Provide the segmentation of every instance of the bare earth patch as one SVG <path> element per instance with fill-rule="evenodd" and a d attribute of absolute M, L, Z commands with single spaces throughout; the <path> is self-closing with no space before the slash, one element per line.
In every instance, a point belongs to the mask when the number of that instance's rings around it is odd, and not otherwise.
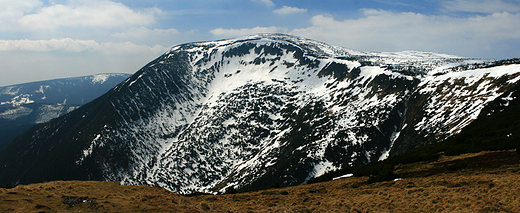
<path fill-rule="evenodd" d="M 427 164 L 418 165 L 412 168 L 408 165 L 402 165 L 401 172 L 410 174 L 399 180 L 366 184 L 367 177 L 355 177 L 320 183 L 242 193 L 221 195 L 202 195 L 187 197 L 157 188 L 146 186 L 122 186 L 115 182 L 77 181 L 58 181 L 18 186 L 11 189 L 0 189 L 0 212 L 520 212 L 520 162 L 517 155 L 511 151 L 501 151 L 499 152 L 485 152 L 449 158 L 442 158 L 438 161 Z M 445 170 L 440 168 L 446 168 L 466 159 L 465 167 Z M 507 155 L 511 157 L 501 160 L 493 166 L 485 163 Z M 411 175 L 413 171 L 423 175 Z M 443 171 L 440 173 L 430 171 Z"/>

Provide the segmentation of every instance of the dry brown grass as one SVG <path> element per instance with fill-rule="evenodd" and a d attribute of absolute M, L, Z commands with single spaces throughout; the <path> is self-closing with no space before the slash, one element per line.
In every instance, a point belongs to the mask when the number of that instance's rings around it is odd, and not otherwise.
<path fill-rule="evenodd" d="M 366 184 L 367 178 L 350 178 L 321 183 L 227 195 L 203 195 L 188 197 L 179 195 L 160 189 L 147 186 L 122 186 L 114 182 L 74 181 L 59 181 L 19 186 L 11 189 L 0 189 L 0 212 L 520 212 L 520 162 L 510 162 L 502 166 L 479 168 L 470 166 L 466 169 L 435 174 L 425 177 L 412 177 L 394 181 Z M 483 152 L 483 153 L 447 158 L 443 158 L 438 162 L 421 165 L 424 171 L 459 160 L 490 156 L 501 152 Z"/>

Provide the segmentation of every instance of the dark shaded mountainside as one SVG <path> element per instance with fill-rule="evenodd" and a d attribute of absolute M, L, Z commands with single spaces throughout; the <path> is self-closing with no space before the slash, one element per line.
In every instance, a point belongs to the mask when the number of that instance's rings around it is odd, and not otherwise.
<path fill-rule="evenodd" d="M 338 170 L 328 172 L 321 176 L 310 179 L 307 183 L 313 183 L 333 180 L 333 178 L 347 174 L 351 174 L 358 177 L 369 177 L 368 182 L 390 181 L 396 178 L 427 177 L 438 174 L 447 173 L 454 170 L 466 169 L 475 170 L 485 170 L 491 168 L 498 168 L 502 166 L 520 164 L 520 98 L 520 84 L 511 89 L 509 94 L 505 94 L 491 102 L 482 110 L 478 118 L 462 129 L 460 133 L 443 141 L 429 144 L 417 149 L 398 155 L 394 155 L 382 161 L 374 162 L 358 167 L 344 167 Z M 447 162 L 435 163 L 445 156 L 457 159 Z M 480 152 L 488 153 L 471 157 L 460 157 L 469 153 L 478 153 Z M 432 161 L 435 166 L 420 169 L 421 165 Z"/>
<path fill-rule="evenodd" d="M 474 60 L 441 54 L 411 51 L 395 53 L 366 53 L 333 46 L 293 36 L 273 34 L 262 34 L 245 38 L 179 45 L 145 66 L 131 77 L 99 98 L 57 119 L 36 126 L 16 139 L 14 143 L 0 155 L 0 182 L 27 183 L 55 180 L 101 180 L 120 181 L 124 184 L 146 184 L 182 193 L 223 191 L 231 189 L 243 190 L 268 186 L 276 182 L 282 185 L 294 185 L 343 167 L 354 167 L 381 160 L 451 137 L 480 116 L 492 115 L 494 111 L 485 108 L 490 103 L 501 103 L 504 107 L 516 100 L 516 90 L 520 76 L 520 61 L 516 59 L 497 61 Z"/>
<path fill-rule="evenodd" d="M 389 211 L 407 212 L 460 211 L 485 212 L 489 211 L 506 212 L 518 212 L 520 199 L 518 176 L 520 172 L 520 137 L 512 134 L 520 131 L 520 102 L 517 98 L 509 102 L 503 99 L 496 99 L 483 109 L 480 117 L 462 130 L 460 134 L 441 142 L 425 146 L 420 149 L 355 168 L 344 168 L 310 180 L 305 184 L 292 187 L 284 187 L 273 185 L 266 189 L 243 192 L 229 191 L 223 195 L 193 194 L 184 196 L 154 187 L 144 186 L 122 186 L 116 182 L 78 181 L 57 181 L 0 188 L 0 211 L 13 212 L 37 211 L 42 212 L 98 211 L 111 212 L 134 212 L 138 211 L 155 212 L 299 212 L 321 212 L 336 211 L 340 212 Z M 343 178 L 337 177 L 349 173 L 355 173 L 355 177 Z M 512 97 L 518 97 L 518 85 L 512 91 Z M 495 111 L 489 115 L 484 112 Z M 392 176 L 384 173 L 390 171 Z"/>
<path fill-rule="evenodd" d="M 82 105 L 91 101 L 100 96 L 132 75 L 126 74 L 113 73 L 111 74 L 99 74 L 79 77 L 50 80 L 0 87 L 0 151 L 4 148 L 17 136 L 36 124 L 44 123 L 52 119 L 65 114 L 77 108 Z"/>

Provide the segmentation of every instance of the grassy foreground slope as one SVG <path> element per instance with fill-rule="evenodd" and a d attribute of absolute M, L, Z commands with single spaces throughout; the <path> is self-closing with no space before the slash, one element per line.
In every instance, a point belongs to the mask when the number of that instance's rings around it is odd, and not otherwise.
<path fill-rule="evenodd" d="M 395 170 L 407 177 L 401 179 L 367 184 L 368 177 L 354 177 L 318 183 L 233 194 L 213 195 L 181 196 L 162 189 L 146 186 L 120 186 L 117 182 L 71 181 L 59 181 L 19 186 L 9 189 L 0 189 L 0 212 L 435 212 L 439 211 L 452 212 L 520 212 L 520 156 L 513 150 L 508 151 L 487 151 L 456 156 L 442 156 L 435 162 L 420 162 L 399 165 Z M 464 167 L 453 167 L 457 164 L 464 165 Z"/>

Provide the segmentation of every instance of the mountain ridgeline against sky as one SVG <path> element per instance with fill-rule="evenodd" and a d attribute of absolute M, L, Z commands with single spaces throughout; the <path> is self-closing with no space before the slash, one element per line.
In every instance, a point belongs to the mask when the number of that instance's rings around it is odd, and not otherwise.
<path fill-rule="evenodd" d="M 17 136 L 35 124 L 43 123 L 73 110 L 84 104 L 89 102 L 100 96 L 130 76 L 129 74 L 97 74 L 97 75 L 69 78 L 51 80 L 0 87 L 0 151 Z"/>
<path fill-rule="evenodd" d="M 224 191 L 230 187 L 241 190 L 270 186 L 276 182 L 282 185 L 294 185 L 343 166 L 357 166 L 415 149 L 423 145 L 450 137 L 477 118 L 486 104 L 496 99 L 513 100 L 511 89 L 520 81 L 520 65 L 518 60 L 489 61 L 473 60 L 442 54 L 413 51 L 393 53 L 370 53 L 351 50 L 293 36 L 274 34 L 262 34 L 238 39 L 185 44 L 174 47 L 101 97 L 57 119 L 38 125 L 16 139 L 8 149 L 0 155 L 0 182 L 26 183 L 60 179 L 105 180 L 120 181 L 124 184 L 147 184 L 182 193 Z"/>

